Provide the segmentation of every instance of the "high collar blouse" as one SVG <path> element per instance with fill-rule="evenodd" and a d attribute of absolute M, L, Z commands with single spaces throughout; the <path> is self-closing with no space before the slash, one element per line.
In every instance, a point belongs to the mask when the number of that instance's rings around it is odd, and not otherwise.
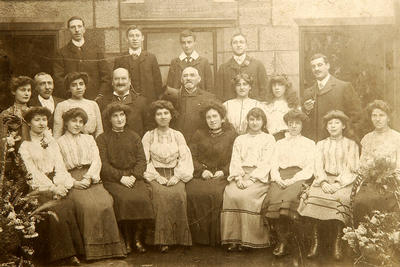
<path fill-rule="evenodd" d="M 70 189 L 73 185 L 74 180 L 67 171 L 57 142 L 52 138 L 50 134 L 46 134 L 43 141 L 47 143 L 47 147 L 45 149 L 41 144 L 42 138 L 31 136 L 32 141 L 24 141 L 19 148 L 19 152 L 29 174 L 31 174 L 32 178 L 29 182 L 30 186 L 35 190 L 46 191 L 50 190 L 56 185 L 61 185 L 68 189 Z M 52 180 L 47 175 L 55 171 L 55 175 Z"/>
<path fill-rule="evenodd" d="M 245 171 L 243 167 L 252 167 L 256 168 L 250 173 L 250 178 L 258 180 L 264 183 L 268 182 L 268 178 L 271 166 L 272 157 L 275 147 L 275 140 L 272 135 L 262 132 L 256 135 L 248 134 L 240 135 L 235 140 L 233 147 L 232 156 L 230 164 L 228 181 L 234 180 L 236 177 L 245 175 Z"/>
<path fill-rule="evenodd" d="M 281 179 L 279 169 L 285 169 L 291 167 L 298 167 L 302 169 L 302 170 L 295 174 L 292 179 L 295 181 L 306 180 L 312 177 L 314 170 L 315 148 L 315 142 L 301 135 L 295 136 L 287 135 L 285 138 L 277 141 L 274 153 L 272 160 L 271 175 L 271 180 L 274 181 Z"/>
<path fill-rule="evenodd" d="M 90 166 L 87 172 L 84 176 L 89 177 L 96 183 L 100 181 L 101 161 L 98 148 L 94 139 L 92 135 L 82 134 L 73 135 L 67 131 L 66 133 L 57 140 L 66 168 L 69 170 L 76 168 L 79 168 L 85 165 L 90 165 Z"/>
<path fill-rule="evenodd" d="M 96 102 L 91 100 L 85 99 L 78 100 L 74 99 L 68 99 L 57 104 L 54 113 L 54 121 L 53 134 L 54 138 L 58 139 L 62 135 L 63 129 L 63 121 L 62 117 L 63 113 L 70 109 L 78 107 L 83 109 L 87 113 L 88 117 L 88 121 L 83 128 L 83 133 L 88 134 L 92 134 L 96 137 L 102 133 L 103 131 L 102 119 L 101 115 L 100 110 Z"/>
<path fill-rule="evenodd" d="M 150 181 L 157 179 L 160 175 L 156 170 L 156 168 L 174 168 L 174 176 L 184 182 L 188 182 L 193 176 L 194 167 L 193 166 L 192 155 L 181 132 L 169 128 L 166 133 L 161 133 L 156 127 L 156 129 L 146 132 L 142 140 L 144 151 L 146 156 L 147 168 L 144 174 L 144 178 Z"/>
<path fill-rule="evenodd" d="M 226 116 L 228 120 L 233 126 L 238 134 L 242 134 L 246 133 L 247 127 L 247 119 L 246 117 L 248 113 L 252 108 L 257 107 L 263 108 L 260 102 L 254 99 L 248 98 L 242 99 L 236 98 L 227 101 L 223 103 L 227 111 Z"/>
<path fill-rule="evenodd" d="M 286 100 L 277 100 L 265 105 L 264 109 L 266 114 L 268 123 L 267 124 L 268 133 L 273 134 L 289 129 L 288 128 L 286 124 L 283 119 L 284 116 L 290 109 Z"/>

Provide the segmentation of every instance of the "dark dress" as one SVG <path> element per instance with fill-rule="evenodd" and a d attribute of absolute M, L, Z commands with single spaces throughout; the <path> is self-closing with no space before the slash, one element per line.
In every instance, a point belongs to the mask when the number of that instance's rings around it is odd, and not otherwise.
<path fill-rule="evenodd" d="M 188 208 L 188 218 L 193 242 L 199 244 L 216 246 L 220 241 L 220 213 L 222 208 L 223 194 L 224 189 L 227 184 L 226 178 L 229 172 L 229 167 L 232 151 L 233 143 L 236 137 L 236 131 L 231 127 L 229 127 L 219 135 L 213 136 L 206 130 L 197 130 L 193 136 L 191 143 L 189 144 L 192 154 L 194 166 L 194 179 L 186 184 Z M 207 169 L 214 174 L 217 171 L 223 171 L 224 176 L 216 179 L 212 178 L 207 180 L 202 179 L 202 172 Z"/>
<path fill-rule="evenodd" d="M 111 130 L 104 133 L 99 136 L 96 141 L 98 146 L 102 163 L 101 175 L 104 187 L 110 192 L 114 199 L 114 210 L 116 215 L 117 221 L 130 220 L 154 219 L 152 203 L 150 197 L 150 192 L 149 185 L 143 180 L 143 174 L 146 168 L 146 160 L 140 137 L 135 132 L 128 130 L 121 132 L 116 132 Z M 137 179 L 133 188 L 128 188 L 119 181 L 124 176 L 129 176 L 132 175 Z"/>

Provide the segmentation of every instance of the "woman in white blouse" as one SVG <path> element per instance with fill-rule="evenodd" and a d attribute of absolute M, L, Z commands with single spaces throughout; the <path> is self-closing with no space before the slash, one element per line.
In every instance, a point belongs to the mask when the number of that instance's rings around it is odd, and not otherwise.
<path fill-rule="evenodd" d="M 223 198 L 223 207 L 221 215 L 221 244 L 228 244 L 228 251 L 242 250 L 243 247 L 258 248 L 268 247 L 270 243 L 268 227 L 264 225 L 264 223 L 261 213 L 261 207 L 268 190 L 268 179 L 271 166 L 271 160 L 275 145 L 275 138 L 271 135 L 263 132 L 267 123 L 266 116 L 262 109 L 258 108 L 252 108 L 247 115 L 248 127 L 248 133 L 236 138 L 233 147 L 232 156 L 229 169 L 229 175 L 227 179 L 230 183 L 226 186 Z"/>
<path fill-rule="evenodd" d="M 100 174 L 102 163 L 99 155 L 99 151 L 93 136 L 81 133 L 82 129 L 88 119 L 86 112 L 80 108 L 73 108 L 65 112 L 62 117 L 64 124 L 65 132 L 57 141 L 66 167 L 73 178 L 73 188 L 69 194 L 75 205 L 79 226 L 84 242 L 86 259 L 91 260 L 115 257 L 121 257 L 126 255 L 126 251 L 124 242 L 120 237 L 119 230 L 115 216 L 113 206 L 113 198 L 104 188 L 101 182 Z"/>
<path fill-rule="evenodd" d="M 355 141 L 351 140 L 348 127 L 349 118 L 340 110 L 331 110 L 323 118 L 324 125 L 330 136 L 327 138 L 318 142 L 316 146 L 316 153 L 314 174 L 315 179 L 309 189 L 302 194 L 298 210 L 299 214 L 309 218 L 313 225 L 312 242 L 307 258 L 315 258 L 319 253 L 319 238 L 321 229 L 333 230 L 335 236 L 333 244 L 333 255 L 336 260 L 340 260 L 343 256 L 342 243 L 343 228 L 345 224 L 349 224 L 352 214 L 350 214 L 350 197 L 352 189 L 352 184 L 356 177 L 359 164 L 359 148 Z"/>
<path fill-rule="evenodd" d="M 150 117 L 155 120 L 157 127 L 150 131 L 146 132 L 142 140 L 147 162 L 147 168 L 144 174 L 144 178 L 151 183 L 153 194 L 153 202 L 155 217 L 155 230 L 154 243 L 160 246 L 161 252 L 167 252 L 170 245 L 181 245 L 188 246 L 192 245 L 191 235 L 188 223 L 187 212 L 187 200 L 185 187 L 185 183 L 192 179 L 194 170 L 191 153 L 182 134 L 178 131 L 174 130 L 169 127 L 171 120 L 175 119 L 177 113 L 170 101 L 159 100 L 152 103 L 150 109 Z"/>
<path fill-rule="evenodd" d="M 74 180 L 66 170 L 58 145 L 47 129 L 47 123 L 52 114 L 47 108 L 41 107 L 31 107 L 23 117 L 30 127 L 29 136 L 29 140 L 25 140 L 20 147 L 19 152 L 28 172 L 32 178 L 28 183 L 32 189 L 42 192 L 40 201 L 44 202 L 53 198 L 58 198 L 59 200 L 56 206 L 50 209 L 57 214 L 58 220 L 53 216 L 48 216 L 46 220 L 39 225 L 39 229 L 44 229 L 40 231 L 39 242 L 44 245 L 43 251 L 46 253 L 46 259 L 50 262 L 62 259 L 69 259 L 69 264 L 75 265 L 80 263 L 76 255 L 84 254 L 83 244 L 75 215 L 74 203 L 70 198 L 69 192 L 73 185 Z"/>
<path fill-rule="evenodd" d="M 288 78 L 286 74 L 276 74 L 272 76 L 270 80 L 268 93 L 270 96 L 271 101 L 267 103 L 264 108 L 267 116 L 268 122 L 267 129 L 270 134 L 274 135 L 275 139 L 279 140 L 285 137 L 288 127 L 284 120 L 283 121 L 283 116 L 291 109 L 299 108 L 299 102 L 296 91 L 292 90 L 292 85 Z"/>
<path fill-rule="evenodd" d="M 88 118 L 86 123 L 82 129 L 82 133 L 93 135 L 95 138 L 100 135 L 103 131 L 102 119 L 101 115 L 100 110 L 96 102 L 91 100 L 85 99 L 84 96 L 88 82 L 88 75 L 83 72 L 71 72 L 66 75 L 64 85 L 65 83 L 65 90 L 71 94 L 71 97 L 68 99 L 59 103 L 56 107 L 54 113 L 54 119 L 53 134 L 54 138 L 58 139 L 63 133 L 63 121 L 62 117 L 63 113 L 72 108 L 78 107 L 82 109 L 86 112 Z"/>
<path fill-rule="evenodd" d="M 309 118 L 299 110 L 290 110 L 283 118 L 288 126 L 288 135 L 283 139 L 277 141 L 272 160 L 271 175 L 271 184 L 267 196 L 264 201 L 263 206 L 263 212 L 271 225 L 277 233 L 278 242 L 276 247 L 272 253 L 276 256 L 283 256 L 288 253 L 287 246 L 291 234 L 295 232 L 293 228 L 293 221 L 299 218 L 297 210 L 299 203 L 299 195 L 302 189 L 302 184 L 313 176 L 315 148 L 315 142 L 302 136 L 301 133 L 303 122 Z"/>
<path fill-rule="evenodd" d="M 234 83 L 236 92 L 236 98 L 227 101 L 223 103 L 223 104 L 227 111 L 226 117 L 233 126 L 236 131 L 239 135 L 246 133 L 247 127 L 247 114 L 252 108 L 257 107 L 262 107 L 261 103 L 258 101 L 249 97 L 249 93 L 250 93 L 253 82 L 253 78 L 246 73 L 240 73 L 233 78 L 232 83 Z"/>

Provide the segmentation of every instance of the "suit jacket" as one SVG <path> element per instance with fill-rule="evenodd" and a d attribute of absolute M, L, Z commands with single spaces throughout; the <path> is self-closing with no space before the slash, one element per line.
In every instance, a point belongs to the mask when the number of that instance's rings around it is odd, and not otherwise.
<path fill-rule="evenodd" d="M 98 99 L 97 102 L 99 106 L 101 112 L 103 112 L 107 105 L 114 102 L 119 102 L 124 104 L 130 107 L 131 112 L 128 116 L 127 123 L 127 127 L 131 130 L 135 131 L 138 135 L 142 137 L 147 129 L 148 131 L 147 122 L 149 121 L 147 116 L 148 114 L 148 107 L 147 103 L 146 98 L 133 92 L 129 92 L 131 93 L 121 102 L 114 94 L 110 93 Z M 110 123 L 103 120 L 103 126 L 107 127 Z"/>
<path fill-rule="evenodd" d="M 28 106 L 31 107 L 41 107 L 42 105 L 38 98 L 38 95 L 36 95 L 32 97 L 28 103 Z M 54 96 L 53 95 L 54 105 L 54 110 L 58 103 L 59 103 L 65 100 Z M 54 111 L 49 121 L 48 122 L 48 128 L 53 129 L 54 113 Z"/>
<path fill-rule="evenodd" d="M 138 84 L 140 86 L 135 86 L 135 90 L 140 93 L 145 97 L 146 97 L 148 102 L 152 102 L 158 99 L 163 92 L 162 87 L 162 81 L 161 74 L 158 63 L 156 57 L 152 54 L 146 51 L 142 51 L 138 59 L 139 61 L 139 67 L 140 77 L 134 77 L 132 67 L 133 69 L 133 59 L 131 55 L 127 52 L 120 57 L 116 58 L 114 64 L 114 70 L 121 67 L 127 69 L 130 73 L 132 81 L 134 85 Z M 135 82 L 135 79 L 139 79 L 139 83 Z"/>
<path fill-rule="evenodd" d="M 210 64 L 206 58 L 200 56 L 195 60 L 189 63 L 185 61 L 180 60 L 180 58 L 176 58 L 171 61 L 167 81 L 167 86 L 175 88 L 180 88 L 181 84 L 181 79 L 182 71 L 187 67 L 193 67 L 197 69 L 201 78 L 199 85 L 200 88 L 210 92 L 214 91 L 213 90 L 213 86 L 214 82 Z"/>
<path fill-rule="evenodd" d="M 189 95 L 184 88 L 182 89 L 179 97 L 177 103 L 177 107 L 179 114 L 177 121 L 177 128 L 181 131 L 185 138 L 188 143 L 196 130 L 200 128 L 201 124 L 205 123 L 205 118 L 201 118 L 199 114 L 202 109 L 207 102 L 211 100 L 216 100 L 215 95 L 211 93 L 201 89 L 197 89 L 194 94 Z"/>
<path fill-rule="evenodd" d="M 228 62 L 221 65 L 218 70 L 216 79 L 216 83 L 214 88 L 214 92 L 217 97 L 224 102 L 228 100 L 236 97 L 235 86 L 232 82 L 232 80 L 237 74 L 242 73 L 247 73 L 253 77 L 253 85 L 251 90 L 249 96 L 258 100 L 265 100 L 268 79 L 264 65 L 259 61 L 247 55 L 244 61 L 240 66 L 232 57 Z"/>
<path fill-rule="evenodd" d="M 109 87 L 110 77 L 110 73 L 107 62 L 104 59 L 103 53 L 99 50 L 98 46 L 86 39 L 81 49 L 80 49 L 74 45 L 71 41 L 65 46 L 60 49 L 57 54 L 53 64 L 55 85 L 55 94 L 60 97 L 67 99 L 68 97 L 64 85 L 64 78 L 66 74 L 76 71 L 79 72 L 86 72 L 89 76 L 89 81 L 86 87 L 85 98 L 93 100 L 99 94 L 104 95 Z"/>
<path fill-rule="evenodd" d="M 303 135 L 315 141 L 319 141 L 327 137 L 328 134 L 323 125 L 323 117 L 328 111 L 335 110 L 342 110 L 350 119 L 353 127 L 357 134 L 359 128 L 359 119 L 361 115 L 361 104 L 360 99 L 353 88 L 351 83 L 340 80 L 331 75 L 323 90 L 319 90 L 317 83 L 304 91 L 302 102 L 303 112 L 304 110 L 304 102 L 311 98 L 315 100 L 314 107 L 308 115 L 311 119 L 303 124 Z"/>

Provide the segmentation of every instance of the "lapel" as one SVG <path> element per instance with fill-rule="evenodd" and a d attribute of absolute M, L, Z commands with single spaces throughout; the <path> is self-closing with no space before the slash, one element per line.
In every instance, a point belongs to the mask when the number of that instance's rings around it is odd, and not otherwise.
<path fill-rule="evenodd" d="M 234 59 L 232 55 L 232 57 L 228 62 L 228 66 L 233 69 L 239 70 L 243 67 L 248 66 L 252 60 L 252 58 L 248 55 L 246 53 L 246 57 L 242 64 L 240 66 Z"/>
<path fill-rule="evenodd" d="M 325 86 L 322 90 L 319 90 L 317 83 L 316 82 L 315 86 L 318 91 L 317 92 L 318 95 L 323 95 L 334 89 L 336 86 L 336 78 L 331 75 L 328 80 Z"/>
<path fill-rule="evenodd" d="M 85 44 L 81 47 L 81 50 L 73 44 L 72 41 L 72 40 L 68 43 L 68 47 L 69 51 L 73 54 L 77 54 L 76 55 L 83 50 L 86 43 L 83 43 Z"/>
<path fill-rule="evenodd" d="M 144 61 L 145 61 L 146 58 L 148 54 L 147 51 L 144 51 L 142 50 L 140 55 L 139 56 L 138 61 L 139 59 L 139 64 L 140 64 Z"/>

